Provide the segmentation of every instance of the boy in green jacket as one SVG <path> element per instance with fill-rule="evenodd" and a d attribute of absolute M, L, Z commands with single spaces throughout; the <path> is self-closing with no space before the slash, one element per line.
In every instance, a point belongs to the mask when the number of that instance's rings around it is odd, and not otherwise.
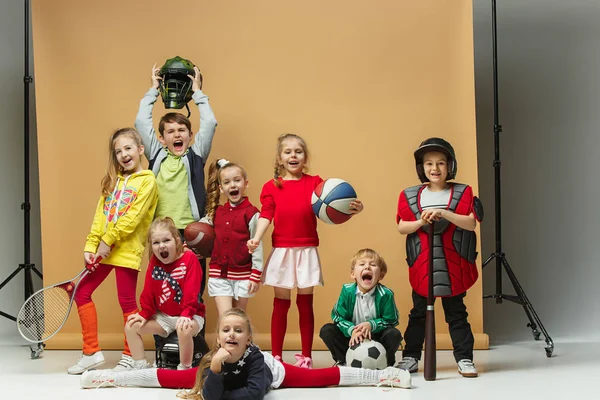
<path fill-rule="evenodd" d="M 351 278 L 356 282 L 343 285 L 339 298 L 332 311 L 333 323 L 325 324 L 320 331 L 320 336 L 330 351 L 337 365 L 346 365 L 346 353 L 349 348 L 365 339 L 369 339 L 380 342 L 386 350 L 388 366 L 393 366 L 395 362 L 395 354 L 399 347 L 402 340 L 402 335 L 395 327 L 398 323 L 398 314 L 392 290 L 379 283 L 387 272 L 387 265 L 382 257 L 372 249 L 366 248 L 358 251 L 351 260 Z"/>

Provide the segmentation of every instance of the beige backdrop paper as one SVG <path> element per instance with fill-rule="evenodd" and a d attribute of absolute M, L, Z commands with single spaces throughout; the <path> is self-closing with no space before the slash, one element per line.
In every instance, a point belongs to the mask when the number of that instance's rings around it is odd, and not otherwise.
<path fill-rule="evenodd" d="M 328 321 L 342 284 L 349 281 L 349 259 L 359 248 L 372 247 L 386 258 L 390 270 L 383 282 L 394 290 L 401 317 L 399 328 L 403 333 L 411 305 L 404 246 L 405 240 L 395 228 L 397 198 L 401 189 L 418 183 L 412 153 L 419 143 L 428 136 L 443 136 L 454 145 L 459 161 L 458 181 L 472 184 L 477 193 L 472 22 L 472 5 L 470 0 L 438 0 L 434 1 L 390 0 L 373 2 L 341 0 L 278 1 L 260 0 L 196 1 L 170 4 L 155 0 L 120 1 L 33 0 L 33 18 L 40 177 L 43 255 L 45 285 L 64 280 L 83 268 L 82 252 L 100 190 L 100 182 L 107 165 L 107 138 L 115 129 L 133 124 L 139 101 L 150 85 L 150 67 L 176 55 L 191 59 L 203 72 L 204 88 L 219 122 L 209 162 L 220 156 L 241 163 L 248 169 L 251 201 L 258 206 L 261 185 L 271 178 L 277 135 L 294 131 L 306 139 L 312 156 L 310 173 L 346 179 L 354 186 L 365 205 L 364 212 L 340 227 L 319 223 L 325 287 L 315 289 L 315 349 L 325 349 L 317 331 Z M 112 274 L 93 296 L 98 308 L 101 347 L 122 349 L 122 321 Z M 273 294 L 271 287 L 262 287 L 249 306 L 259 345 L 268 348 Z M 477 284 L 466 297 L 477 348 L 488 348 L 488 337 L 483 333 L 481 284 Z M 74 311 L 63 331 L 48 343 L 49 348 L 81 348 L 78 315 Z M 285 349 L 299 349 L 298 316 L 294 302 L 289 315 Z M 437 309 L 438 347 L 451 348 L 440 304 Z M 205 294 L 208 311 L 208 334 L 214 331 L 216 315 L 212 300 Z M 154 110 L 155 123 L 165 111 L 159 99 Z M 193 129 L 198 129 L 198 109 L 192 108 Z M 266 252 L 270 251 L 270 234 L 265 235 Z M 144 278 L 140 274 L 138 296 Z"/>

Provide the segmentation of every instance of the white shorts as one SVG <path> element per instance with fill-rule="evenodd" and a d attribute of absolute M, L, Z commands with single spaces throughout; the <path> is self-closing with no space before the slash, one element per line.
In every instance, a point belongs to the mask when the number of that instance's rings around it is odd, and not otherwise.
<path fill-rule="evenodd" d="M 159 311 L 152 318 L 165 330 L 166 334 L 164 337 L 166 337 L 176 330 L 176 324 L 179 317 L 177 316 L 170 316 L 164 313 Z M 193 320 L 197 321 L 199 326 L 199 330 L 193 335 L 195 336 L 201 331 L 204 326 L 204 318 L 198 315 L 194 315 Z"/>
<path fill-rule="evenodd" d="M 323 279 L 319 255 L 316 247 L 299 247 L 297 248 L 273 248 L 266 263 L 262 276 L 262 282 L 267 285 L 289 289 L 298 288 L 305 288 L 323 285 Z"/>
<path fill-rule="evenodd" d="M 261 351 L 264 357 L 265 365 L 271 370 L 273 377 L 272 384 L 271 382 L 271 387 L 275 389 L 279 387 L 283 381 L 285 376 L 285 370 L 283 364 L 279 361 L 275 360 L 273 356 L 269 352 Z"/>
<path fill-rule="evenodd" d="M 251 294 L 248 292 L 250 280 L 233 280 L 221 278 L 217 278 L 209 277 L 208 282 L 208 292 L 210 297 L 223 296 L 233 297 L 236 301 L 239 298 L 250 298 L 255 296 L 255 293 Z"/>

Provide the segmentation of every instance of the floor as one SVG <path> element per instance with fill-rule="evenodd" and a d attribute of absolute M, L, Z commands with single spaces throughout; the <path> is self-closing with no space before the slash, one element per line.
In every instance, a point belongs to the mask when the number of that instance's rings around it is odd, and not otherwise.
<path fill-rule="evenodd" d="M 356 399 L 368 397 L 372 400 L 392 398 L 418 400 L 487 399 L 565 399 L 576 394 L 585 398 L 600 398 L 600 391 L 594 380 L 600 376 L 600 343 L 556 342 L 554 356 L 548 360 L 545 355 L 543 343 L 531 341 L 497 346 L 487 351 L 476 351 L 475 362 L 480 374 L 478 378 L 463 378 L 457 372 L 451 351 L 439 351 L 437 360 L 438 366 L 437 381 L 425 382 L 422 373 L 413 374 L 413 389 L 395 389 L 386 391 L 382 388 L 368 387 L 356 387 L 313 389 L 283 389 L 271 391 L 267 396 L 267 400 L 284 399 Z M 175 400 L 177 391 L 164 389 L 120 388 L 83 390 L 79 388 L 79 377 L 67 375 L 66 368 L 76 361 L 79 353 L 75 351 L 45 351 L 39 359 L 32 360 L 27 345 L 16 339 L 1 338 L 0 343 L 0 392 L 3 396 L 14 395 L 18 398 L 71 399 L 107 399 L 114 400 L 140 398 L 145 400 L 164 399 Z M 314 357 L 316 367 L 331 366 L 330 354 L 326 352 L 317 352 Z M 115 364 L 120 356 L 118 352 L 106 352 L 106 368 Z M 284 360 L 292 361 L 294 355 L 290 352 L 284 355 Z"/>

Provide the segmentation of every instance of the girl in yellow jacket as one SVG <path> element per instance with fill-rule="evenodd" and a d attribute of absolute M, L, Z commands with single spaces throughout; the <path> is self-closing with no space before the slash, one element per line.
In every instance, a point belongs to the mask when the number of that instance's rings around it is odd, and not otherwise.
<path fill-rule="evenodd" d="M 144 149 L 140 134 L 134 128 L 124 128 L 116 131 L 111 137 L 109 143 L 109 164 L 107 173 L 102 181 L 102 195 L 98 203 L 90 233 L 87 237 L 84 252 L 85 261 L 92 271 L 83 278 L 76 291 L 75 298 L 82 328 L 83 340 L 83 352 L 77 363 L 68 369 L 68 374 L 80 374 L 105 362 L 98 343 L 97 314 L 91 296 L 97 287 L 104 281 L 111 271 L 115 270 L 118 298 L 125 322 L 129 315 L 137 312 L 136 293 L 136 284 L 148 229 L 153 219 L 158 197 L 157 187 L 154 175 L 151 171 L 143 169 L 141 162 Z M 126 340 L 122 357 L 117 366 L 117 370 L 131 369 L 132 361 Z"/>

